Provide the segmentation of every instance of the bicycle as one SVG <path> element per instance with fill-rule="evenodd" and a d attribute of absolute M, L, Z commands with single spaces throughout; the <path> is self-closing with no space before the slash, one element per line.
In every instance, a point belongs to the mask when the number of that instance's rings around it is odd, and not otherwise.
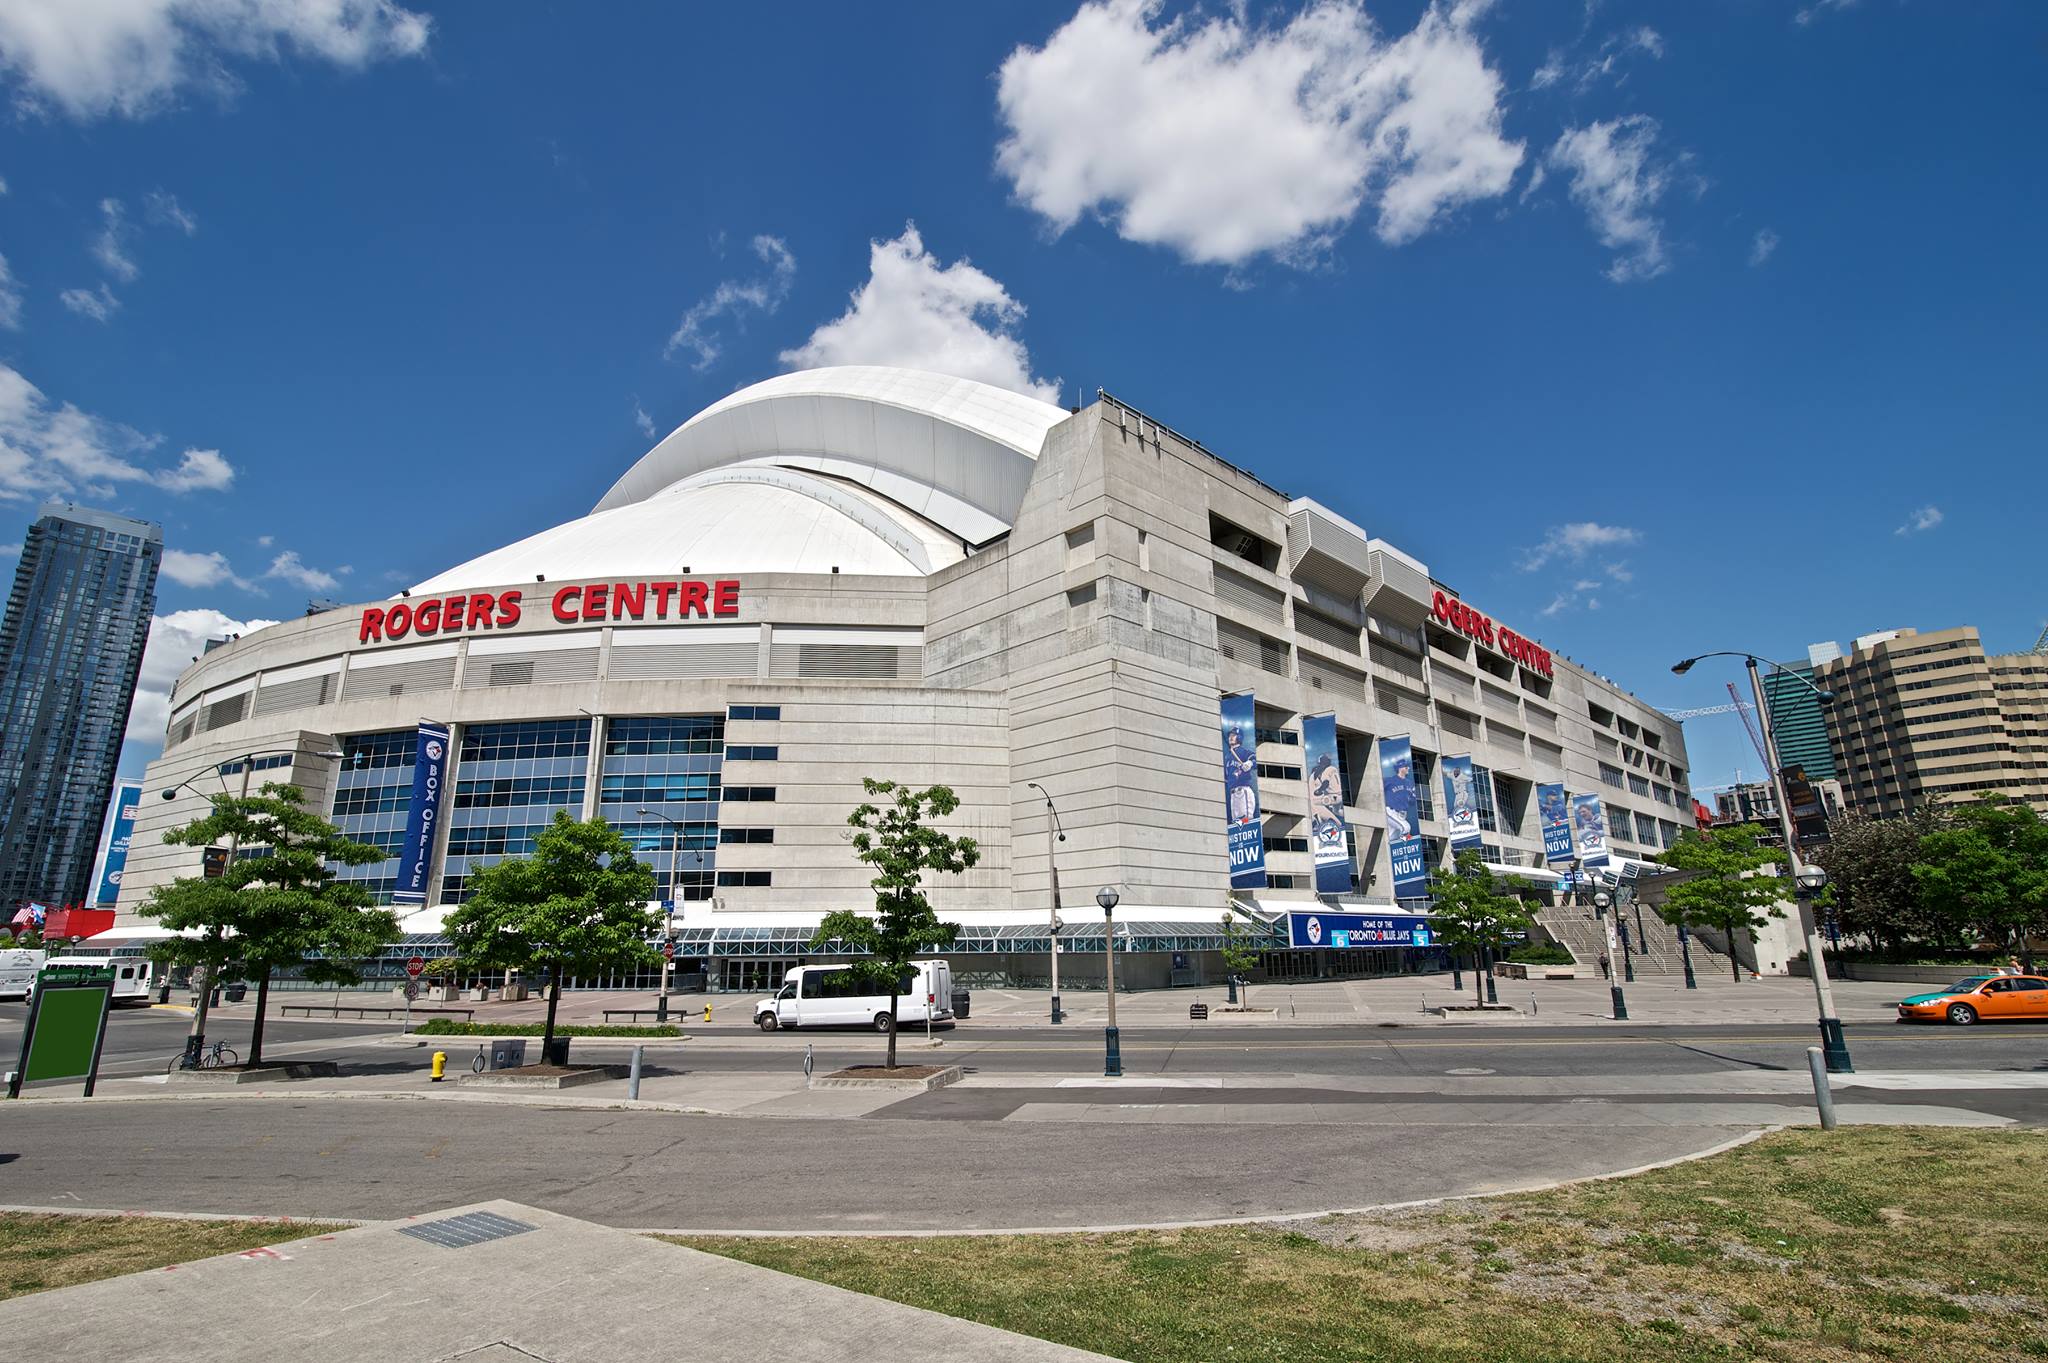
<path fill-rule="evenodd" d="M 218 1040 L 202 1047 L 196 1061 L 189 1060 L 185 1051 L 180 1051 L 167 1065 L 166 1073 L 195 1068 L 217 1068 L 239 1064 L 239 1054 Z"/>

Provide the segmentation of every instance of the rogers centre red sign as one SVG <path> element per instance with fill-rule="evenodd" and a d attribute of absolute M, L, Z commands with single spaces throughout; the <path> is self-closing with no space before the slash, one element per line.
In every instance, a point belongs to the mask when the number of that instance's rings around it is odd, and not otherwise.
<path fill-rule="evenodd" d="M 547 605 L 554 619 L 561 623 L 732 618 L 739 616 L 739 581 L 685 579 L 562 585 L 554 590 Z M 364 608 L 359 623 L 359 643 L 513 628 L 520 623 L 526 603 L 521 589 L 495 593 L 466 593 Z"/>
<path fill-rule="evenodd" d="M 1433 594 L 1431 614 L 1436 620 L 1466 636 L 1495 649 L 1506 657 L 1547 677 L 1554 676 L 1552 657 L 1548 650 L 1504 626 L 1497 626 L 1490 618 L 1439 590 Z"/>

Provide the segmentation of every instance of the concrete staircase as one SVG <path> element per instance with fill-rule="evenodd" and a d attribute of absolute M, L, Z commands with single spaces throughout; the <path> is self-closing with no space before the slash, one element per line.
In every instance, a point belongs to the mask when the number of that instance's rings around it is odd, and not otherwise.
<path fill-rule="evenodd" d="M 1634 969 L 1638 975 L 1678 976 L 1684 971 L 1675 928 L 1656 914 L 1647 904 L 1640 906 L 1640 933 L 1638 927 L 1637 905 L 1628 904 L 1609 911 L 1624 914 Z M 1565 905 L 1537 910 L 1536 923 L 1571 952 L 1579 966 L 1597 972 L 1599 956 L 1608 953 L 1605 921 L 1596 917 L 1593 907 Z M 1695 933 L 1690 935 L 1690 952 L 1696 974 L 1717 970 L 1725 974 L 1729 966 L 1725 955 L 1712 949 Z M 1612 966 L 1619 973 L 1623 964 L 1617 951 Z"/>

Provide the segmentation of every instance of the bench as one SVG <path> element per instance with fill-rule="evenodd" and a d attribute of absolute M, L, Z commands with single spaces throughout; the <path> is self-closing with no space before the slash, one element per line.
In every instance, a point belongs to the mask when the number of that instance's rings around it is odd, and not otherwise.
<path fill-rule="evenodd" d="M 1496 962 L 1494 968 L 1496 975 L 1504 978 L 1523 979 L 1576 979 L 1576 967 L 1569 965 L 1533 965 L 1517 962 Z"/>
<path fill-rule="evenodd" d="M 386 1018 L 406 1015 L 407 1011 L 404 1007 L 340 1005 L 326 1004 L 318 1005 L 289 1004 L 280 1006 L 279 1013 L 284 1016 L 296 1014 L 308 1017 L 318 1015 L 339 1017 L 347 1015 L 360 1019 L 376 1016 Z M 459 1017 L 464 1023 L 473 1020 L 473 1009 L 438 1008 L 434 1009 L 414 1008 L 409 1011 L 414 1019 L 437 1017 Z"/>
<path fill-rule="evenodd" d="M 632 1021 L 642 1017 L 660 1017 L 660 1010 L 656 1008 L 614 1008 L 601 1010 L 604 1020 L 608 1023 L 615 1017 L 625 1017 Z M 686 1010 L 678 1009 L 670 1009 L 670 1015 L 675 1016 Z"/>

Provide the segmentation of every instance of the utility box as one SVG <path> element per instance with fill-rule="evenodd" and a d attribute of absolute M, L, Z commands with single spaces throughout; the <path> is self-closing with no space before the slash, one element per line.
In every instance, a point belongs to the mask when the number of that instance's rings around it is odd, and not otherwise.
<path fill-rule="evenodd" d="M 521 1067 L 526 1064 L 526 1041 L 522 1039 L 499 1039 L 490 1042 L 487 1069 L 492 1071 Z"/>

